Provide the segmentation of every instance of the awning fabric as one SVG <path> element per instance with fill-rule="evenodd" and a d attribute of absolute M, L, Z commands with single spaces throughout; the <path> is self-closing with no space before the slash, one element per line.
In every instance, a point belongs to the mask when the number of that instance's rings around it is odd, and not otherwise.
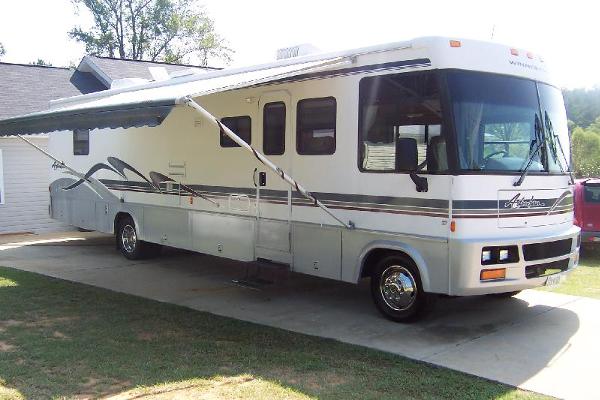
<path fill-rule="evenodd" d="M 176 105 L 181 103 L 185 97 L 197 97 L 208 94 L 252 86 L 290 77 L 303 73 L 324 69 L 345 62 L 341 56 L 329 59 L 281 66 L 276 64 L 260 68 L 241 70 L 224 70 L 201 74 L 193 74 L 158 82 L 152 82 L 132 87 L 104 91 L 53 101 L 48 110 L 11 118 L 0 121 L 0 136 L 11 136 L 19 134 L 47 133 L 55 131 L 70 131 L 75 129 L 124 128 L 160 125 Z"/>
<path fill-rule="evenodd" d="M 64 130 L 69 131 L 78 129 L 113 128 L 124 128 L 160 125 L 176 104 L 172 101 L 157 101 L 141 103 L 124 107 L 113 106 L 63 111 L 35 113 L 0 121 L 0 136 L 7 136 L 23 134 L 45 133 Z"/>

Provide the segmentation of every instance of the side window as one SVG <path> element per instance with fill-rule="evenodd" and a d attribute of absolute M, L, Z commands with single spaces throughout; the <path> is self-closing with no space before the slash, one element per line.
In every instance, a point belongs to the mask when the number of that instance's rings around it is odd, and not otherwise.
<path fill-rule="evenodd" d="M 585 202 L 592 203 L 600 203 L 600 186 L 596 185 L 585 185 L 584 188 L 584 196 Z"/>
<path fill-rule="evenodd" d="M 285 140 L 286 118 L 286 107 L 284 102 L 273 102 L 265 104 L 263 111 L 263 151 L 265 155 L 282 155 L 285 151 Z"/>
<path fill-rule="evenodd" d="M 375 172 L 392 172 L 396 170 L 396 142 L 398 138 L 414 138 L 417 142 L 419 171 L 444 171 L 448 169 L 445 139 L 442 134 L 442 115 L 438 81 L 436 75 L 429 72 L 384 75 L 364 78 L 359 83 L 359 166 L 362 171 Z"/>
<path fill-rule="evenodd" d="M 230 117 L 222 118 L 221 122 L 235 133 L 248 144 L 252 143 L 251 142 L 251 118 L 248 116 L 238 116 L 234 117 Z M 233 141 L 230 137 L 223 133 L 220 133 L 220 147 L 241 147 Z"/>
<path fill-rule="evenodd" d="M 303 155 L 325 155 L 334 154 L 336 147 L 336 100 L 332 97 L 325 98 L 305 99 L 298 102 L 297 109 L 297 153 Z"/>
<path fill-rule="evenodd" d="M 75 129 L 73 132 L 73 155 L 89 155 L 89 129 Z"/>

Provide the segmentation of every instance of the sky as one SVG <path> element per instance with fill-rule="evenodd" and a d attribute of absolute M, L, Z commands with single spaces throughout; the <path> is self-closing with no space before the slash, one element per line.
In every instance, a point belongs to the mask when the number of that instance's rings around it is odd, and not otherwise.
<path fill-rule="evenodd" d="M 308 42 L 325 51 L 353 48 L 376 44 L 400 41 L 422 36 L 444 36 L 495 41 L 542 55 L 562 87 L 570 88 L 600 86 L 600 0 L 541 1 L 535 0 L 468 1 L 408 0 L 359 2 L 330 0 L 305 0 L 294 2 L 263 0 L 245 1 L 199 0 L 210 17 L 214 19 L 217 30 L 235 51 L 231 66 L 251 65 L 275 60 L 276 49 Z M 84 8 L 77 13 L 70 0 L 0 0 L 0 40 L 7 52 L 2 62 L 28 63 L 41 58 L 57 66 L 77 65 L 84 54 L 84 47 L 68 38 L 67 32 L 75 25 L 88 26 L 92 20 Z M 215 66 L 224 66 L 217 62 Z"/>

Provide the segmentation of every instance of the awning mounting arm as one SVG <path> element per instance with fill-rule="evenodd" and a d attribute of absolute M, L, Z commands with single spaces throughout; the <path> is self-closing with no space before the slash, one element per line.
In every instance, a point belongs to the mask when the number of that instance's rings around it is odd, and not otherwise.
<path fill-rule="evenodd" d="M 89 182 L 91 181 L 83 174 L 75 170 L 67 165 L 62 161 L 58 159 L 46 151 L 30 141 L 21 135 L 16 135 L 17 137 L 36 149 L 45 155 L 52 160 L 62 168 L 66 169 L 79 178 Z"/>
<path fill-rule="evenodd" d="M 114 193 L 109 190 L 104 183 L 92 177 L 78 171 L 70 167 L 63 162 L 35 144 L 20 135 L 15 135 L 20 139 L 37 150 L 42 153 L 47 157 L 54 161 L 53 167 L 56 166 L 60 169 L 64 169 L 72 175 L 77 177 L 81 180 L 87 182 L 90 188 L 103 199 L 117 199 Z"/>
<path fill-rule="evenodd" d="M 277 175 L 295 189 L 303 196 L 311 201 L 315 206 L 319 207 L 325 212 L 339 223 L 348 229 L 355 229 L 353 221 L 345 222 L 337 216 L 327 207 L 295 180 L 279 167 L 272 162 L 264 155 L 256 150 L 242 139 L 235 133 L 223 124 L 215 117 L 198 104 L 190 97 L 184 97 L 181 102 L 193 108 L 205 118 L 218 126 L 219 130 L 229 137 L 240 146 L 250 152 L 263 164 L 273 171 Z"/>

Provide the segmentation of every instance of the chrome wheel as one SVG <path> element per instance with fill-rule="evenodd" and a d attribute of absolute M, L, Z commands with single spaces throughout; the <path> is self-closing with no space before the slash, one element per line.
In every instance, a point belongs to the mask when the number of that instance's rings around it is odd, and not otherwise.
<path fill-rule="evenodd" d="M 410 308 L 415 301 L 417 297 L 418 288 L 415 279 L 409 270 L 404 267 L 396 265 L 393 265 L 386 268 L 381 275 L 379 287 L 381 295 L 387 306 L 396 311 L 402 311 Z"/>
<path fill-rule="evenodd" d="M 135 251 L 137 243 L 137 237 L 135 229 L 132 225 L 128 224 L 122 228 L 121 238 L 122 246 L 125 251 L 129 253 L 133 253 Z"/>

